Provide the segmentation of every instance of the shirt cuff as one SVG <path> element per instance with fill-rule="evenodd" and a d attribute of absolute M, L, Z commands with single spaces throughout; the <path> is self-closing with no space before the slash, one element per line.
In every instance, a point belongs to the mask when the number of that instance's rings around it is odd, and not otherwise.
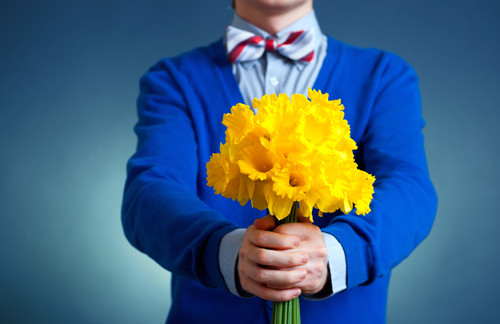
<path fill-rule="evenodd" d="M 328 277 L 324 288 L 319 292 L 313 295 L 303 296 L 307 299 L 314 300 L 322 300 L 346 289 L 347 287 L 347 280 L 346 261 L 344 249 L 337 239 L 331 234 L 323 232 L 323 235 L 328 256 Z"/>
<path fill-rule="evenodd" d="M 223 236 L 220 243 L 218 259 L 219 263 L 219 267 L 222 275 L 224 279 L 227 289 L 233 294 L 240 297 L 247 297 L 240 294 L 237 287 L 236 278 L 236 264 L 238 257 L 239 252 L 243 239 L 245 233 L 245 229 L 240 228 L 232 231 Z"/>
<path fill-rule="evenodd" d="M 322 232 L 323 236 L 325 240 L 325 244 L 327 248 L 330 273 L 333 295 L 344 290 L 347 288 L 347 273 L 346 269 L 347 267 L 345 253 L 343 248 L 339 241 L 332 235 L 328 233 Z"/>

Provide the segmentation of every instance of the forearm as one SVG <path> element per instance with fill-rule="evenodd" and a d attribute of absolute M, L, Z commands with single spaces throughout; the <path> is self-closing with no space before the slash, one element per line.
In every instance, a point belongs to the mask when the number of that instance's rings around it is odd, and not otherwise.
<path fill-rule="evenodd" d="M 388 274 L 392 268 L 404 260 L 429 233 L 435 216 L 437 205 L 437 197 L 430 179 L 426 160 L 422 130 L 424 123 L 421 113 L 421 104 L 416 74 L 406 63 L 392 55 L 385 65 L 380 68 L 385 72 L 379 84 L 380 89 L 370 109 L 370 117 L 362 137 L 359 141 L 358 163 L 369 173 L 376 177 L 373 199 L 370 206 L 372 211 L 365 216 L 356 216 L 352 212 L 348 215 L 340 215 L 332 218 L 329 225 L 322 229 L 337 238 L 345 250 L 348 270 L 348 287 L 369 283 L 381 276 Z"/>
<path fill-rule="evenodd" d="M 161 63 L 150 69 L 141 80 L 141 90 L 138 102 L 138 122 L 135 129 L 138 139 L 137 151 L 130 159 L 127 166 L 127 179 L 125 187 L 122 214 L 124 231 L 130 242 L 140 250 L 149 255 L 162 266 L 172 272 L 198 281 L 207 286 L 225 287 L 217 264 L 217 252 L 221 237 L 235 227 L 230 222 L 200 199 L 198 193 L 198 175 L 200 171 L 199 142 L 196 136 L 195 124 L 191 116 L 190 106 L 186 103 L 184 94 L 178 84 L 181 75 L 174 75 L 170 65 Z"/>
<path fill-rule="evenodd" d="M 217 256 L 220 239 L 236 227 L 226 220 L 219 214 L 211 209 L 186 189 L 160 181 L 146 183 L 138 179 L 127 187 L 124 198 L 123 211 L 123 225 L 125 233 L 131 244 L 148 255 L 164 268 L 172 272 L 198 281 L 207 286 L 224 288 L 224 286 L 217 262 Z"/>

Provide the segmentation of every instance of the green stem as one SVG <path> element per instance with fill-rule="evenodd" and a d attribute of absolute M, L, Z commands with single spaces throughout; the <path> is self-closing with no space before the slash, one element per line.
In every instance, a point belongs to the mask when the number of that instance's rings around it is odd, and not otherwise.
<path fill-rule="evenodd" d="M 284 302 L 273 302 L 272 320 L 272 324 L 300 324 L 300 312 L 299 299 L 298 297 L 291 300 Z M 294 202 L 289 215 L 285 218 L 281 220 L 278 220 L 278 225 L 279 225 L 297 222 L 297 215 L 298 203 Z"/>

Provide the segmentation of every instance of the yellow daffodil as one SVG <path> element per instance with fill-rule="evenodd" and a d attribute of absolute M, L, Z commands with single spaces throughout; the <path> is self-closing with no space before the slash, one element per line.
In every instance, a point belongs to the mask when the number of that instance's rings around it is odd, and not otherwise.
<path fill-rule="evenodd" d="M 276 173 L 272 178 L 273 182 L 273 190 L 277 195 L 288 198 L 293 201 L 300 201 L 305 198 L 306 193 L 308 192 L 312 184 L 312 173 L 310 169 L 302 165 L 296 164 L 291 164 L 282 169 L 281 171 Z"/>
<path fill-rule="evenodd" d="M 240 184 L 240 175 L 238 166 L 230 162 L 228 156 L 224 155 L 220 153 L 212 154 L 211 160 L 207 164 L 207 185 L 214 187 L 215 192 L 227 198 L 234 198 L 237 196 Z"/>
<path fill-rule="evenodd" d="M 264 96 L 262 100 L 254 100 L 254 106 L 259 107 L 256 117 L 258 124 L 267 130 L 271 137 L 278 134 L 286 134 L 292 132 L 300 118 L 300 116 L 291 104 L 288 96 L 284 94 L 280 94 L 278 97 L 274 96 Z"/>
<path fill-rule="evenodd" d="M 270 177 L 273 170 L 275 166 L 278 161 L 277 156 L 270 151 L 265 148 L 261 143 L 257 142 L 252 145 L 247 147 L 242 151 L 241 155 L 241 159 L 238 161 L 238 165 L 242 174 L 247 174 L 250 179 L 254 181 L 259 180 L 265 180 Z"/>
<path fill-rule="evenodd" d="M 234 145 L 240 143 L 245 136 L 253 129 L 254 123 L 254 115 L 247 105 L 242 104 L 238 104 L 231 108 L 231 114 L 224 114 L 222 123 L 227 127 L 226 134 L 226 142 Z"/>
<path fill-rule="evenodd" d="M 356 202 L 356 212 L 359 216 L 360 214 L 365 215 L 371 211 L 369 206 L 371 201 L 373 197 L 374 190 L 373 189 L 373 184 L 375 180 L 375 177 L 361 170 L 356 170 L 355 176 L 353 177 L 352 184 L 352 189 L 347 193 L 350 200 Z"/>
<path fill-rule="evenodd" d="M 254 208 L 267 209 L 280 220 L 288 216 L 293 205 L 298 202 L 298 207 L 303 215 L 312 219 L 312 208 L 317 208 L 320 214 L 340 210 L 347 214 L 355 208 L 358 215 L 370 212 L 370 205 L 373 195 L 373 185 L 375 178 L 364 171 L 358 169 L 354 159 L 353 150 L 357 149 L 356 143 L 350 138 L 350 128 L 344 117 L 344 107 L 339 100 L 328 100 L 329 95 L 309 89 L 308 98 L 297 93 L 290 98 L 284 94 L 266 95 L 259 99 L 253 99 L 253 107 L 258 112 L 256 116 L 248 105 L 238 104 L 231 108 L 231 113 L 224 115 L 222 123 L 226 126 L 226 143 L 220 145 L 220 153 L 213 154 L 207 165 L 207 183 L 214 188 L 215 193 L 228 198 L 237 199 L 242 206 L 250 200 Z"/>

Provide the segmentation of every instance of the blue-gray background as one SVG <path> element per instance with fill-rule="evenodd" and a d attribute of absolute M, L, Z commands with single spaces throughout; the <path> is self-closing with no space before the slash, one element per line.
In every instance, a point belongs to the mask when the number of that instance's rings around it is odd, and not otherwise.
<path fill-rule="evenodd" d="M 135 103 L 138 79 L 159 58 L 176 54 L 219 37 L 232 17 L 229 1 L 159 0 L 152 1 L 108 0 L 4 1 L 0 2 L 0 315 L 1 323 L 162 323 L 170 306 L 169 274 L 128 244 L 122 233 L 120 221 L 120 207 L 126 160 L 133 153 L 136 140 L 131 130 L 136 120 Z M 431 235 L 410 257 L 394 270 L 390 289 L 388 323 L 493 323 L 498 319 L 500 258 L 500 220 L 497 207 L 500 179 L 496 161 L 500 156 L 499 148 L 500 2 L 492 0 L 344 1 L 316 0 L 316 11 L 324 32 L 355 45 L 387 49 L 402 56 L 414 66 L 420 76 L 426 126 L 426 144 L 431 174 L 440 198 L 439 210 Z"/>

